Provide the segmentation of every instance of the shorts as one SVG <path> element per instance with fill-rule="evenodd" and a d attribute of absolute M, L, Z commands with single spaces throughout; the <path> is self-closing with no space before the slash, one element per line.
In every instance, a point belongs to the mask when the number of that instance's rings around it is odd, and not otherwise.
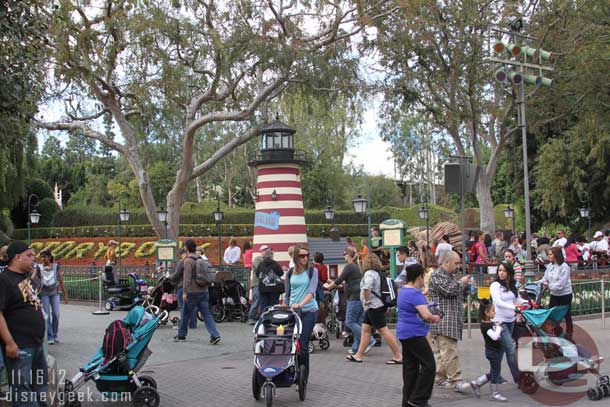
<path fill-rule="evenodd" d="M 386 311 L 386 307 L 380 307 L 378 308 L 370 308 L 365 312 L 362 323 L 369 325 L 373 327 L 377 330 L 379 330 L 387 326 Z"/>

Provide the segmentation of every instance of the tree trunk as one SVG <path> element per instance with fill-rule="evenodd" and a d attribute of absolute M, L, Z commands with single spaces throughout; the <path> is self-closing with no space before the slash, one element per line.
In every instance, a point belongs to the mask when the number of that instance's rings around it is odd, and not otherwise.
<path fill-rule="evenodd" d="M 495 232 L 495 227 L 494 208 L 491 196 L 491 190 L 492 176 L 482 167 L 479 177 L 476 190 L 476 194 L 480 210 L 480 228 L 483 232 L 491 235 L 492 237 Z"/>
<path fill-rule="evenodd" d="M 201 177 L 198 177 L 194 180 L 196 180 L 197 198 L 197 202 L 200 203 L 202 202 L 203 198 L 203 187 L 201 181 Z"/>

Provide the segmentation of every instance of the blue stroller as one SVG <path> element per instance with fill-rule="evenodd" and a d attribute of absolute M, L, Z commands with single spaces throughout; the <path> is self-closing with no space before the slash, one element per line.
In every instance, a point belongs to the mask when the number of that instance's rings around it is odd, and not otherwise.
<path fill-rule="evenodd" d="M 142 375 L 138 377 L 137 373 L 145 363 L 151 353 L 147 346 L 167 311 L 163 311 L 158 317 L 147 313 L 142 306 L 135 306 L 129 312 L 123 321 L 125 325 L 131 331 L 132 341 L 127 347 L 109 360 L 105 361 L 104 353 L 102 347 L 98 350 L 84 367 L 80 368 L 80 372 L 71 379 L 64 382 L 63 395 L 63 405 L 70 407 L 79 407 L 81 403 L 77 390 L 88 381 L 94 380 L 97 388 L 106 399 L 124 401 L 130 399 L 135 407 L 159 407 L 160 397 L 156 389 L 157 384 L 153 377 Z"/>
<path fill-rule="evenodd" d="M 518 386 L 526 394 L 534 394 L 543 383 L 558 386 L 585 378 L 589 375 L 597 379 L 598 384 L 608 383 L 607 377 L 602 378 L 599 374 L 599 366 L 602 359 L 582 347 L 564 339 L 563 331 L 556 334 L 558 325 L 563 319 L 568 310 L 568 306 L 558 306 L 548 309 L 532 309 L 520 311 L 527 330 L 532 337 L 537 339 L 532 345 L 532 349 L 540 349 L 546 362 L 534 371 L 521 371 L 518 378 Z M 590 394 L 589 398 L 594 399 Z"/>
<path fill-rule="evenodd" d="M 276 388 L 283 387 L 290 387 L 296 383 L 298 388 L 299 397 L 301 401 L 305 401 L 306 389 L 306 375 L 305 366 L 299 365 L 298 356 L 301 352 L 299 339 L 302 329 L 302 325 L 299 315 L 290 309 L 276 306 L 267 309 L 261 316 L 254 327 L 255 340 L 254 347 L 254 367 L 252 375 L 252 388 L 254 400 L 260 400 L 262 394 L 265 399 L 267 407 L 271 407 Z"/>

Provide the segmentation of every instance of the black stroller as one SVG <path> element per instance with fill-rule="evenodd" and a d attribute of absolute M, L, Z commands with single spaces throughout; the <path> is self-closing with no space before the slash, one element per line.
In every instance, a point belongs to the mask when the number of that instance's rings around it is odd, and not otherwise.
<path fill-rule="evenodd" d="M 225 321 L 234 321 L 247 322 L 248 312 L 248 308 L 246 296 L 246 291 L 239 281 L 235 280 L 232 272 L 217 272 L 215 282 L 209 287 L 210 299 L 210 309 L 214 319 L 218 323 Z M 203 320 L 203 316 L 198 313 L 198 319 Z"/>
<path fill-rule="evenodd" d="M 252 375 L 252 388 L 254 400 L 260 400 L 262 394 L 268 407 L 271 407 L 275 394 L 276 388 L 287 387 L 297 384 L 300 401 L 305 400 L 307 382 L 306 381 L 306 367 L 298 364 L 298 356 L 301 352 L 299 339 L 302 329 L 301 320 L 297 313 L 286 307 L 269 307 L 261 316 L 254 327 L 255 340 L 254 347 L 254 367 Z"/>
<path fill-rule="evenodd" d="M 169 320 L 169 314 L 170 312 L 178 309 L 178 302 L 175 285 L 170 280 L 169 273 L 165 273 L 159 278 L 154 286 L 148 288 L 148 298 L 144 305 L 151 312 L 155 315 L 160 315 L 163 311 L 167 311 L 166 317 L 161 320 L 161 325 L 166 325 Z"/>

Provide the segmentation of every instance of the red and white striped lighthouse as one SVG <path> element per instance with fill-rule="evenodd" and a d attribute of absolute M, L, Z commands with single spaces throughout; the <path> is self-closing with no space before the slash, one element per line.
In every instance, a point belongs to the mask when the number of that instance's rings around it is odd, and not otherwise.
<path fill-rule="evenodd" d="M 294 149 L 294 136 L 295 130 L 280 121 L 276 121 L 261 130 L 262 147 L 250 158 L 249 165 L 257 168 L 258 172 L 256 188 L 257 198 L 255 208 L 255 222 L 253 247 L 255 255 L 259 252 L 262 245 L 267 245 L 273 249 L 275 260 L 282 265 L 288 265 L 290 259 L 287 251 L 289 247 L 298 244 L 307 244 L 307 236 L 302 193 L 300 179 L 300 166 L 307 163 L 307 156 L 304 151 Z"/>

